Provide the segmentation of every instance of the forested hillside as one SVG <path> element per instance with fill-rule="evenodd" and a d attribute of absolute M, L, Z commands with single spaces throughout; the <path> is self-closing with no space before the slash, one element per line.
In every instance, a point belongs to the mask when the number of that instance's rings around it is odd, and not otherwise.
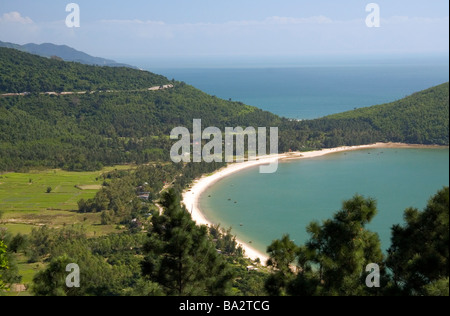
<path fill-rule="evenodd" d="M 1 71 L 0 82 L 0 94 L 8 93 L 37 92 L 52 92 L 75 91 L 75 92 L 101 90 L 122 90 L 145 89 L 153 86 L 166 84 L 169 82 L 167 78 L 149 72 L 126 68 L 89 66 L 73 62 L 66 62 L 58 60 L 45 58 L 23 52 L 13 49 L 0 47 L 0 67 Z"/>
<path fill-rule="evenodd" d="M 93 170 L 108 165 L 133 162 L 137 164 L 160 160 L 168 161 L 172 143 L 169 139 L 171 129 L 177 126 L 186 126 L 191 130 L 193 118 L 201 118 L 204 127 L 215 126 L 222 128 L 226 126 L 279 126 L 282 120 L 274 115 L 254 108 L 212 97 L 182 83 L 176 83 L 173 89 L 157 91 L 110 93 L 98 93 L 90 95 L 49 96 L 35 95 L 0 98 L 0 170 L 17 170 L 24 167 L 56 167 L 71 170 Z"/>
<path fill-rule="evenodd" d="M 32 168 L 63 168 L 69 170 L 96 170 L 105 165 L 128 163 L 142 164 L 152 161 L 169 161 L 169 154 L 173 141 L 169 140 L 170 131 L 176 126 L 185 126 L 191 130 L 193 119 L 202 119 L 203 128 L 215 126 L 223 130 L 227 126 L 279 127 L 279 151 L 317 149 L 348 145 L 358 145 L 379 142 L 398 142 L 449 145 L 449 98 L 448 83 L 415 94 L 402 100 L 388 104 L 349 112 L 320 119 L 300 122 L 289 120 L 241 103 L 222 100 L 209 95 L 182 82 L 170 81 L 174 88 L 149 92 L 148 87 L 170 83 L 167 78 L 148 72 L 124 68 L 98 67 L 47 59 L 11 49 L 0 48 L 0 93 L 32 92 L 24 96 L 0 96 L 0 171 L 24 170 Z M 40 93 L 49 91 L 96 91 L 92 93 L 66 95 L 44 95 Z"/>
<path fill-rule="evenodd" d="M 425 144 L 432 144 L 449 145 L 449 82 L 421 92 L 416 93 L 399 101 L 387 104 L 366 108 L 356 110 L 327 117 L 325 121 L 353 122 L 351 121 L 367 122 L 373 130 L 380 132 L 387 141 Z"/>
<path fill-rule="evenodd" d="M 0 47 L 12 48 L 21 51 L 37 55 L 44 57 L 55 57 L 60 58 L 65 61 L 70 61 L 77 62 L 82 64 L 91 65 L 107 66 L 114 67 L 121 67 L 136 68 L 129 65 L 117 63 L 115 61 L 97 57 L 94 57 L 70 47 L 65 45 L 57 45 L 49 43 L 39 44 L 35 44 L 31 43 L 23 45 L 21 45 L 5 42 L 0 41 Z"/>
<path fill-rule="evenodd" d="M 177 164 L 167 163 L 172 143 L 168 135 L 175 126 L 184 126 L 192 130 L 192 119 L 202 119 L 203 127 L 216 126 L 222 130 L 228 126 L 279 127 L 279 151 L 305 150 L 346 145 L 357 145 L 383 141 L 449 145 L 449 83 L 417 93 L 400 101 L 308 121 L 294 121 L 236 102 L 220 100 L 182 82 L 171 81 L 173 88 L 148 91 L 151 86 L 169 84 L 168 79 L 148 72 L 122 68 L 94 67 L 48 59 L 0 47 L 0 172 L 44 168 L 59 168 L 78 171 L 99 169 L 105 165 L 136 163 L 140 166 L 105 172 L 95 182 L 104 181 L 94 197 L 78 200 L 78 212 L 84 216 L 83 223 L 76 224 L 64 221 L 58 229 L 38 225 L 27 235 L 0 230 L 0 297 L 11 284 L 26 283 L 22 278 L 24 266 L 28 277 L 32 271 L 35 277 L 27 281 L 33 295 L 103 296 L 136 295 L 297 295 L 448 295 L 448 186 L 439 192 L 423 211 L 408 209 L 405 213 L 405 223 L 392 228 L 392 243 L 387 258 L 383 257 L 378 235 L 366 228 L 378 211 L 376 200 L 357 195 L 344 203 L 329 221 L 311 223 L 307 229 L 311 239 L 298 246 L 287 236 L 273 242 L 268 249 L 268 269 L 243 258 L 243 251 L 230 231 L 216 227 L 197 226 L 180 202 L 180 194 L 194 179 L 223 167 L 223 163 L 199 163 Z M 84 224 L 93 213 L 100 213 L 97 226 L 116 225 L 117 233 L 88 237 Z M 380 262 L 383 288 L 370 289 L 365 286 L 366 265 L 372 262 Z M 83 280 L 82 288 L 68 288 L 65 284 L 67 263 L 79 263 Z M 49 91 L 94 92 L 68 95 L 45 95 Z M 31 92 L 22 96 L 2 96 L 3 93 Z M 57 199 L 47 188 L 46 200 Z M 258 266 L 259 271 L 248 271 L 249 264 Z M 46 222 L 54 215 L 40 214 Z M 30 177 L 27 186 L 35 185 Z M 17 208 L 17 212 L 29 214 Z"/>

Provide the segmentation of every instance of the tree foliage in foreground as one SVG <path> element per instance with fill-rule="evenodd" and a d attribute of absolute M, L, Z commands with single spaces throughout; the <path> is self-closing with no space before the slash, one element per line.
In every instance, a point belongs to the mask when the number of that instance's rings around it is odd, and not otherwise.
<path fill-rule="evenodd" d="M 8 268 L 8 263 L 6 255 L 6 246 L 3 241 L 4 240 L 0 240 L 0 295 L 1 295 L 6 286 L 3 281 L 3 271 L 7 270 Z"/>
<path fill-rule="evenodd" d="M 140 252 L 143 242 L 143 235 L 126 233 L 94 238 L 87 238 L 83 230 L 77 227 L 67 227 L 63 229 L 51 229 L 43 227 L 33 231 L 30 237 L 30 260 L 48 262 L 46 268 L 35 275 L 33 281 L 32 292 L 38 296 L 121 296 L 130 295 L 137 286 L 141 278 L 140 267 Z M 66 283 L 66 278 L 69 274 L 66 270 L 67 264 L 74 263 L 80 267 L 80 287 L 67 288 Z"/>
<path fill-rule="evenodd" d="M 383 256 L 378 235 L 365 229 L 377 213 L 376 202 L 372 199 L 366 199 L 357 195 L 352 199 L 343 203 L 343 209 L 321 224 L 315 222 L 310 224 L 307 229 L 311 237 L 305 244 L 299 247 L 286 235 L 280 240 L 276 240 L 267 248 L 271 258 L 268 263 L 275 270 L 266 283 L 266 288 L 270 295 L 301 295 L 305 296 L 322 295 L 356 296 L 367 295 L 412 295 L 449 296 L 449 188 L 445 187 L 432 198 L 423 213 L 416 209 L 406 209 L 405 214 L 405 226 L 395 225 L 392 229 L 392 245 L 388 252 L 387 260 Z M 366 283 L 367 272 L 365 267 L 372 263 L 378 264 L 380 268 L 381 288 L 367 288 Z"/>
<path fill-rule="evenodd" d="M 392 230 L 392 244 L 388 252 L 387 266 L 393 271 L 395 285 L 402 295 L 448 295 L 449 289 L 449 188 L 447 187 L 437 193 L 429 202 L 426 208 L 422 211 L 412 208 L 406 210 L 404 215 L 405 225 L 395 225 Z"/>
<path fill-rule="evenodd" d="M 36 275 L 32 289 L 35 295 L 63 296 L 178 295 L 266 295 L 327 296 L 401 295 L 449 295 L 448 286 L 449 191 L 448 186 L 436 194 L 423 212 L 412 209 L 405 210 L 405 226 L 395 225 L 392 230 L 392 243 L 387 260 L 382 255 L 378 235 L 365 229 L 377 213 L 376 201 L 357 196 L 343 203 L 343 207 L 332 218 L 321 223 L 312 223 L 307 227 L 311 239 L 299 247 L 286 235 L 280 240 L 274 241 L 268 248 L 270 259 L 267 264 L 273 269 L 271 274 L 246 271 L 246 262 L 232 235 L 216 226 L 209 228 L 196 226 L 187 211 L 181 207 L 178 195 L 173 192 L 164 194 L 161 202 L 165 210 L 163 214 L 155 214 L 148 235 L 127 233 L 87 239 L 82 230 L 73 227 L 60 230 L 44 228 L 35 229 L 26 242 L 31 257 L 49 262 L 46 269 Z M 81 275 L 81 288 L 68 289 L 65 285 L 67 263 L 79 263 Z M 381 271 L 381 288 L 366 288 L 366 266 L 371 263 L 379 264 Z M 0 254 L 4 266 L 6 256 Z M 7 238 L 9 246 L 14 238 Z"/>
<path fill-rule="evenodd" d="M 211 242 L 206 226 L 197 227 L 186 209 L 181 208 L 177 195 L 172 191 L 163 195 L 164 214 L 154 216 L 152 220 L 153 227 L 148 235 L 148 240 L 144 246 L 145 259 L 142 265 L 144 274 L 151 281 L 161 285 L 166 295 L 188 296 L 219 295 L 226 295 L 231 293 L 232 274 L 223 258 Z"/>
<path fill-rule="evenodd" d="M 336 213 L 333 218 L 322 223 L 313 222 L 306 228 L 311 237 L 304 246 L 298 247 L 291 241 L 288 236 L 284 236 L 282 240 L 274 241 L 268 249 L 271 258 L 268 263 L 275 269 L 274 275 L 268 280 L 267 289 L 271 294 L 308 295 L 366 295 L 374 293 L 365 286 L 365 269 L 368 264 L 373 263 L 382 264 L 383 258 L 378 235 L 367 230 L 366 227 L 377 213 L 376 202 L 372 199 L 366 199 L 361 196 L 357 195 L 353 199 L 344 202 L 342 210 Z M 296 268 L 293 267 L 296 260 Z"/>

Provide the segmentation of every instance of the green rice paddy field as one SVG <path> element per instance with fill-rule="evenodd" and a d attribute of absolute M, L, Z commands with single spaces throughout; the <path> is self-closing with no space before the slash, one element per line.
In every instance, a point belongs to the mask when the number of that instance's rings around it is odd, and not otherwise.
<path fill-rule="evenodd" d="M 66 225 L 82 225 L 86 230 L 88 236 L 98 236 L 120 231 L 113 225 L 100 225 L 100 214 L 91 213 L 83 214 L 77 212 L 78 207 L 77 202 L 81 199 L 88 199 L 93 198 L 102 185 L 103 181 L 102 174 L 116 169 L 130 169 L 130 166 L 116 166 L 93 172 L 71 172 L 59 170 L 32 171 L 28 173 L 8 173 L 0 174 L 0 230 L 5 230 L 13 235 L 31 233 L 32 229 L 45 225 L 55 228 L 60 228 Z M 16 258 L 22 282 L 29 290 L 22 292 L 8 292 L 7 295 L 30 295 L 29 287 L 36 272 L 44 268 L 44 262 L 29 264 L 23 254 L 17 254 Z M 51 188 L 51 192 L 47 193 L 47 188 Z"/>
<path fill-rule="evenodd" d="M 89 233 L 93 235 L 105 234 L 114 231 L 114 227 L 106 226 L 100 226 L 100 214 L 81 214 L 77 212 L 78 207 L 77 202 L 81 199 L 91 199 L 101 187 L 103 181 L 102 174 L 115 169 L 130 169 L 130 166 L 118 166 L 103 169 L 102 171 L 90 172 L 71 172 L 60 170 L 50 170 L 25 173 L 12 173 L 0 174 L 0 210 L 3 214 L 0 220 L 0 228 L 6 228 L 13 234 L 21 233 L 25 234 L 30 233 L 33 227 L 45 225 L 52 227 L 61 227 L 65 225 L 83 224 Z M 51 192 L 47 193 L 47 188 L 51 188 Z"/>

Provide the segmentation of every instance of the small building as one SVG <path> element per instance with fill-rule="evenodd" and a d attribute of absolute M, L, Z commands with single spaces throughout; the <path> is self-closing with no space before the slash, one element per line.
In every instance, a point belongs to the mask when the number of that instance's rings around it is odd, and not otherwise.
<path fill-rule="evenodd" d="M 148 201 L 149 199 L 150 194 L 141 194 L 137 197 L 142 200 Z"/>

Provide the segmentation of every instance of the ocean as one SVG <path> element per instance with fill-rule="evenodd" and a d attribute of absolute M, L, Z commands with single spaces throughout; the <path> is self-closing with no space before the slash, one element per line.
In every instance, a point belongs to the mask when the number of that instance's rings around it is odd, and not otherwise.
<path fill-rule="evenodd" d="M 379 234 L 384 252 L 390 247 L 391 226 L 403 223 L 404 210 L 409 207 L 423 209 L 430 197 L 449 184 L 449 149 L 392 149 L 363 150 L 333 154 L 318 158 L 281 163 L 276 174 L 260 174 L 258 168 L 249 169 L 230 176 L 220 181 L 208 189 L 200 198 L 200 206 L 207 219 L 214 223 L 221 223 L 222 227 L 232 227 L 235 234 L 244 242 L 252 242 L 252 246 L 264 253 L 268 245 L 275 239 L 281 238 L 286 233 L 298 244 L 302 244 L 309 238 L 305 228 L 310 222 L 330 219 L 336 211 L 341 210 L 342 202 L 358 194 L 376 199 L 378 203 L 379 214 L 367 228 Z"/>
<path fill-rule="evenodd" d="M 282 116 L 294 119 L 312 119 L 359 108 L 391 102 L 436 85 L 449 81 L 449 68 L 446 64 L 414 65 L 397 64 L 391 65 L 371 65 L 327 66 L 310 66 L 270 68 L 152 68 L 151 70 L 177 80 L 186 82 L 207 93 L 225 99 L 229 99 L 242 102 Z"/>
<path fill-rule="evenodd" d="M 358 193 L 378 200 L 379 213 L 369 228 L 379 234 L 384 251 L 390 246 L 390 232 L 392 225 L 403 223 L 403 211 L 408 207 L 423 208 L 431 196 L 444 186 L 449 186 L 449 149 L 378 149 L 335 154 L 324 157 L 281 164 L 277 173 L 270 175 L 260 175 L 256 169 L 246 170 L 221 181 L 209 189 L 201 198 L 201 207 L 208 219 L 225 227 L 231 227 L 240 240 L 250 243 L 257 249 L 264 253 L 269 243 L 287 233 L 299 244 L 304 243 L 308 237 L 305 228 L 312 220 L 321 221 L 332 217 L 333 213 L 339 210 L 343 201 Z M 154 62 L 133 63 L 140 67 L 192 85 L 201 90 L 221 98 L 242 102 L 282 116 L 294 119 L 312 119 L 357 108 L 381 104 L 398 100 L 415 92 L 449 81 L 448 55 L 444 60 L 392 60 L 388 62 L 370 62 L 322 63 L 282 65 L 262 63 L 249 66 L 241 64 L 215 66 L 218 64 L 202 65 L 201 60 L 190 67 L 166 64 L 160 67 Z"/>

